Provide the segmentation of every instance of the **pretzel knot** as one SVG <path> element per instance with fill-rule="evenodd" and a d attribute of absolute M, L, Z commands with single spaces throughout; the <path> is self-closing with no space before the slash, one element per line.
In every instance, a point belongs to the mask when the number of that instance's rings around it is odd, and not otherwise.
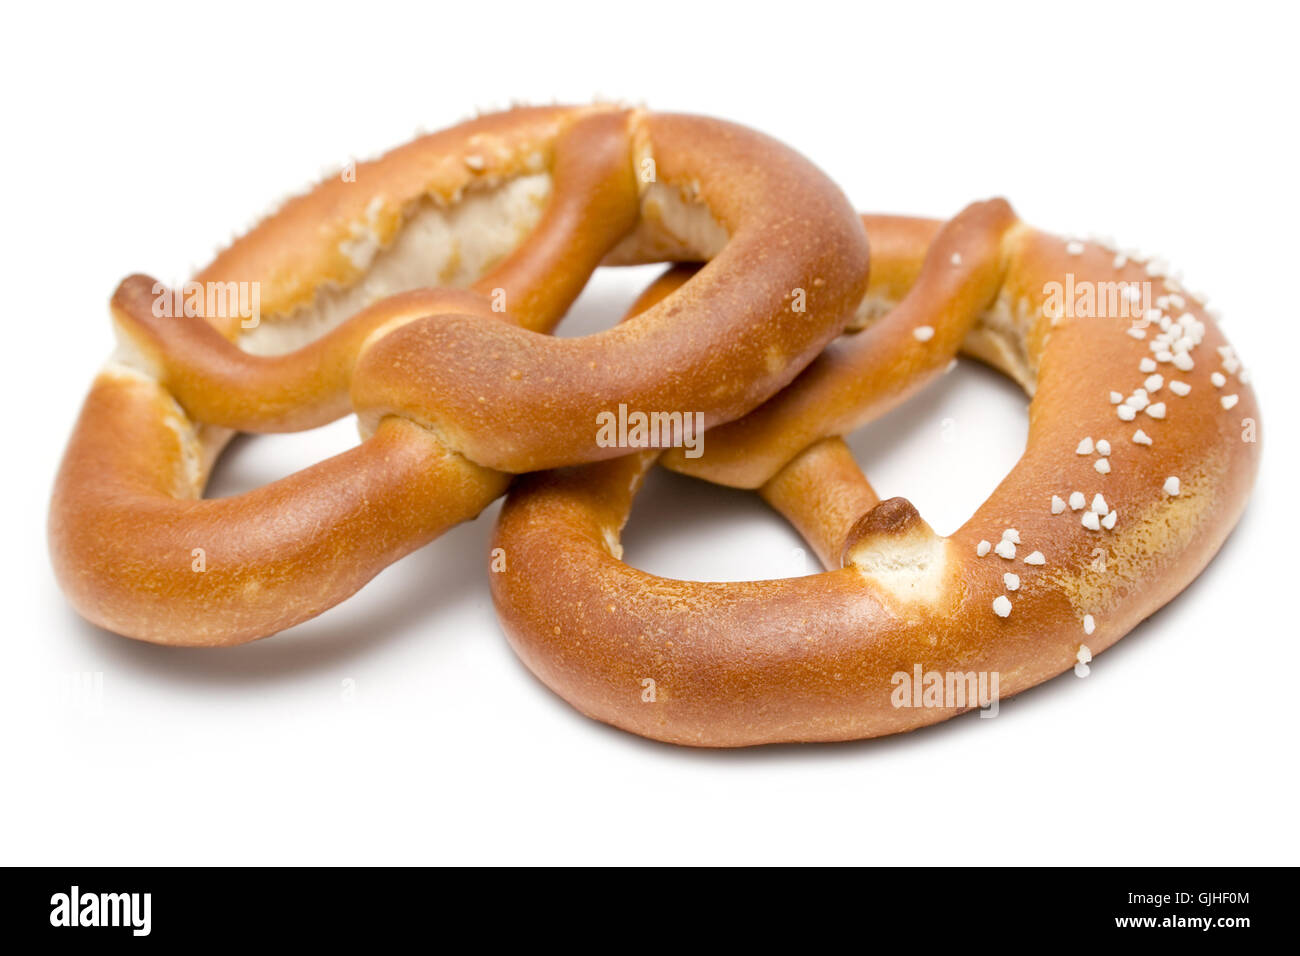
<path fill-rule="evenodd" d="M 506 500 L 493 541 L 507 556 L 507 571 L 490 575 L 496 607 L 516 651 L 540 679 L 585 714 L 641 735 L 681 744 L 716 746 L 853 739 L 909 730 L 1019 692 L 1092 658 L 1173 597 L 1210 561 L 1243 510 L 1258 463 L 1258 408 L 1239 361 L 1202 304 L 1159 267 L 1098 244 L 1060 240 L 1031 229 L 1001 200 L 972 205 L 949 223 L 866 215 L 873 265 L 859 332 L 834 341 L 788 388 L 749 415 L 710 431 L 702 458 L 663 452 L 666 467 L 727 485 L 756 489 L 805 536 L 829 570 L 805 578 L 739 583 L 699 583 L 658 578 L 622 563 L 619 535 L 641 480 L 659 451 L 522 480 Z M 1029 441 L 1020 462 L 969 520 L 949 537 L 939 537 L 903 497 L 879 501 L 840 436 L 889 410 L 948 367 L 959 350 L 1004 371 L 1031 395 Z M 690 275 L 677 268 L 654 285 L 638 307 L 658 300 Z"/>
<path fill-rule="evenodd" d="M 627 452 L 598 442 L 597 414 L 624 404 L 641 410 L 697 413 L 706 428 L 735 419 L 777 392 L 847 324 L 866 287 L 867 239 L 841 192 L 805 159 L 762 135 L 716 120 L 598 107 L 516 109 L 421 138 L 289 202 L 177 291 L 142 275 L 126 279 L 111 300 L 120 348 L 95 381 L 76 425 L 55 485 L 50 516 L 51 552 L 61 584 L 83 616 L 118 633 L 160 643 L 207 645 L 246 642 L 306 620 L 349 596 L 387 565 L 479 511 L 505 490 L 510 473 L 588 462 Z M 215 501 L 200 497 L 212 463 L 234 431 L 269 432 L 312 428 L 355 410 L 364 438 L 359 447 L 247 494 Z M 708 261 L 695 278 L 631 322 L 578 340 L 547 337 L 598 265 L 664 260 Z"/>

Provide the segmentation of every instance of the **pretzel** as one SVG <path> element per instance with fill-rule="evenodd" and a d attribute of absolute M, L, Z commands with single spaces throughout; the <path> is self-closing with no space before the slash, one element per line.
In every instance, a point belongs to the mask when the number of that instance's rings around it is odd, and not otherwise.
<path fill-rule="evenodd" d="M 384 567 L 477 513 L 507 488 L 508 474 L 584 462 L 625 452 L 597 443 L 596 413 L 619 406 L 697 411 L 706 427 L 737 418 L 780 389 L 843 328 L 866 286 L 866 238 L 841 192 L 806 160 L 764 135 L 716 120 L 596 106 L 515 109 L 421 138 L 289 202 L 201 270 L 192 289 L 167 290 L 144 275 L 127 278 L 111 299 L 119 349 L 95 381 L 70 440 L 53 492 L 49 526 L 53 566 L 72 603 L 90 621 L 130 637 L 166 644 L 227 645 L 265 636 L 310 618 L 354 593 Z M 348 452 L 241 496 L 203 501 L 202 491 L 215 458 L 235 431 L 272 432 L 314 427 L 353 410 L 364 440 Z M 692 281 L 636 321 L 580 339 L 547 337 L 598 265 L 664 260 L 710 261 Z M 261 312 L 253 317 L 228 305 L 246 287 Z M 172 303 L 186 311 L 196 289 L 194 314 L 166 315 Z M 211 309 L 204 291 L 228 294 Z"/>
<path fill-rule="evenodd" d="M 947 224 L 917 219 L 865 215 L 873 271 L 855 333 L 836 340 L 792 385 L 748 416 L 708 431 L 702 457 L 655 451 L 522 480 L 507 498 L 492 543 L 505 553 L 507 571 L 490 575 L 495 604 L 511 644 L 534 674 L 583 713 L 637 734 L 679 744 L 717 747 L 874 737 L 934 723 L 989 701 L 976 699 L 977 685 L 1008 697 L 1087 661 L 1175 596 L 1212 559 L 1244 508 L 1258 462 L 1256 400 L 1238 360 L 1203 306 L 1158 265 L 1097 243 L 1053 238 L 1021 223 L 1004 201 L 973 204 Z M 1028 445 L 1018 464 L 974 515 L 950 537 L 938 537 L 904 497 L 879 501 L 840 435 L 888 411 L 951 365 L 959 351 L 988 363 L 1021 384 L 1031 397 Z M 618 537 L 643 476 L 657 458 L 670 469 L 759 493 L 800 531 L 828 569 L 810 577 L 741 583 L 702 583 L 665 579 L 624 565 Z M 1083 314 L 1083 297 L 1063 301 L 1057 286 L 1090 284 L 1122 298 L 1152 296 L 1136 316 Z M 651 288 L 637 309 L 666 295 L 690 273 L 678 268 Z"/>

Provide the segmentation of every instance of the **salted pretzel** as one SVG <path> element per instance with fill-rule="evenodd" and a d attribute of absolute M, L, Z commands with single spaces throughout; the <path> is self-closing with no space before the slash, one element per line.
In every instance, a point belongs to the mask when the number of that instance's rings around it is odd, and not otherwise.
<path fill-rule="evenodd" d="M 512 645 L 537 677 L 588 716 L 661 741 L 715 747 L 873 737 L 931 724 L 980 704 L 972 678 L 994 673 L 1003 699 L 1091 659 L 1176 595 L 1211 560 L 1243 510 L 1258 463 L 1256 400 L 1238 360 L 1204 307 L 1158 264 L 1098 243 L 1056 239 L 1022 224 L 1004 201 L 973 204 L 948 223 L 866 215 L 873 270 L 855 334 L 840 337 L 785 390 L 745 418 L 707 431 L 701 458 L 656 451 L 525 479 L 509 494 L 494 535 L 507 569 L 491 576 L 495 604 Z M 959 350 L 1010 375 L 1031 397 L 1028 445 L 1018 464 L 968 522 L 948 538 L 937 536 L 905 498 L 879 501 L 839 436 L 884 413 L 950 366 Z M 642 478 L 655 459 L 680 472 L 761 493 L 810 542 L 828 571 L 801 578 L 741 583 L 702 583 L 665 579 L 624 565 L 618 537 Z M 969 692 L 967 699 L 904 689 L 918 671 Z M 1064 286 L 1107 293 L 1105 314 L 1086 316 L 1085 299 L 1057 295 Z M 675 269 L 649 290 L 637 309 L 658 301 L 689 274 Z"/>
<path fill-rule="evenodd" d="M 706 427 L 739 417 L 779 390 L 843 328 L 866 287 L 867 242 L 841 192 L 805 159 L 767 137 L 722 121 L 599 106 L 515 109 L 429 135 L 333 178 L 285 206 L 227 249 L 194 278 L 202 305 L 178 315 L 158 303 L 189 303 L 185 290 L 166 290 L 145 275 L 125 279 L 111 301 L 120 348 L 94 382 L 70 441 L 54 490 L 49 523 L 53 567 L 79 613 L 98 625 L 145 641 L 190 645 L 236 644 L 282 630 L 339 603 L 389 564 L 478 512 L 506 489 L 508 474 L 595 460 L 626 452 L 597 442 L 596 414 L 624 403 L 635 408 L 697 411 Z M 364 440 L 357 448 L 249 493 L 218 500 L 201 499 L 211 465 L 234 431 L 269 432 L 313 427 L 355 410 Z M 666 260 L 709 261 L 692 280 L 636 320 L 582 339 L 547 337 L 598 265 Z M 255 289 L 260 315 L 209 307 L 203 291 Z"/>

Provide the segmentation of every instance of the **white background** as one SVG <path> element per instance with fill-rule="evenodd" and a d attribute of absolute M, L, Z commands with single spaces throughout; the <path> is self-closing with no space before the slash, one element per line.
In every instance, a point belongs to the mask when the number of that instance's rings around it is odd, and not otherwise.
<path fill-rule="evenodd" d="M 1295 816 L 1298 653 L 1292 547 L 1296 533 L 1296 177 L 1297 21 L 1293 6 L 1089 4 L 820 5 L 791 4 L 347 4 L 278 12 L 267 3 L 66 10 L 19 4 L 6 12 L 4 206 L 7 449 L 3 499 L 8 505 L 0 724 L 0 863 L 741 862 L 1157 864 L 1299 862 Z M 1102 233 L 1167 257 L 1222 308 L 1227 332 L 1253 372 L 1263 411 L 1264 466 L 1248 513 L 1215 562 L 1181 597 L 1096 661 L 1087 680 L 1068 674 L 1003 705 L 995 721 L 968 716 L 910 735 L 856 744 L 706 753 L 651 743 L 584 719 L 533 679 L 508 649 L 490 605 L 483 561 L 494 508 L 387 571 L 350 602 L 292 631 L 237 650 L 185 651 L 138 644 L 85 625 L 61 598 L 46 557 L 44 523 L 53 472 L 84 391 L 112 344 L 105 302 L 120 277 L 140 270 L 177 282 L 272 203 L 333 167 L 510 101 L 583 101 L 599 95 L 729 118 L 777 135 L 820 163 L 861 209 L 949 217 L 972 199 L 1005 194 L 1028 222 L 1057 233 Z M 957 528 L 1012 466 L 1025 440 L 1025 398 L 991 372 L 967 364 L 890 418 L 854 436 L 852 445 L 881 496 L 906 494 L 941 534 Z M 630 561 L 657 573 L 721 581 L 814 571 L 793 533 L 754 496 L 660 474 L 640 500 L 625 539 Z M 239 440 L 218 470 L 213 494 L 251 489 L 352 445 L 350 419 L 310 434 Z M 609 324 L 656 269 L 601 273 L 577 307 L 565 334 Z M 65 699 L 69 674 L 103 673 L 98 706 Z"/>

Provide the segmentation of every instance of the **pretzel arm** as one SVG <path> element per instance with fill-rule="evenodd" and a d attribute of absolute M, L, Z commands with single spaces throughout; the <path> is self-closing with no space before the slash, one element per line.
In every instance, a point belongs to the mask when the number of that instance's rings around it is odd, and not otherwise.
<path fill-rule="evenodd" d="M 592 116 L 579 123 L 557 143 L 554 173 L 556 185 L 551 203 L 528 240 L 471 287 L 486 297 L 501 289 L 511 321 L 525 329 L 548 334 L 560 322 L 606 255 L 635 227 L 640 211 L 640 196 L 634 176 L 627 113 Z"/>
<path fill-rule="evenodd" d="M 861 517 L 878 503 L 879 499 L 854 459 L 851 451 L 842 439 L 837 436 L 818 441 L 804 450 L 758 490 L 764 500 L 787 519 L 813 549 L 827 570 L 835 570 L 843 566 L 843 552 L 851 530 Z"/>
<path fill-rule="evenodd" d="M 201 500 L 203 453 L 193 427 L 161 388 L 146 378 L 126 372 L 100 377 L 86 402 L 60 471 L 50 521 L 53 561 L 75 606 L 93 623 L 152 642 L 198 646 L 238 644 L 294 625 L 345 599 L 392 562 L 478 512 L 506 489 L 507 478 L 447 453 L 431 436 L 409 423 L 391 419 L 362 445 L 283 479 L 233 498 Z M 79 481 L 84 473 L 96 476 L 92 494 Z"/>
<path fill-rule="evenodd" d="M 692 459 L 676 448 L 664 455 L 661 463 L 672 470 L 735 487 L 759 488 L 803 449 L 817 440 L 848 432 L 888 412 L 921 389 L 946 369 L 979 316 L 990 306 L 1001 288 L 1005 267 L 1002 239 L 1018 223 L 1006 201 L 996 200 L 971 205 L 943 228 L 929 247 L 918 277 L 906 296 L 886 316 L 860 332 L 835 340 L 786 389 L 743 419 L 711 429 L 705 438 L 706 455 Z M 899 253 L 873 261 L 872 274 L 897 287 L 900 272 L 910 271 Z M 905 227 L 905 235 L 925 231 L 925 221 Z"/>
<path fill-rule="evenodd" d="M 149 276 L 137 275 L 122 281 L 110 305 L 120 339 L 133 365 L 142 366 L 170 392 L 191 419 L 248 433 L 296 431 L 320 426 L 351 412 L 348 392 L 354 365 L 368 338 L 377 331 L 440 312 L 476 314 L 488 319 L 499 318 L 483 298 L 465 290 L 423 289 L 394 295 L 378 302 L 295 352 L 267 356 L 249 353 L 226 339 L 204 319 L 196 317 L 155 317 L 151 311 L 157 285 Z"/>

